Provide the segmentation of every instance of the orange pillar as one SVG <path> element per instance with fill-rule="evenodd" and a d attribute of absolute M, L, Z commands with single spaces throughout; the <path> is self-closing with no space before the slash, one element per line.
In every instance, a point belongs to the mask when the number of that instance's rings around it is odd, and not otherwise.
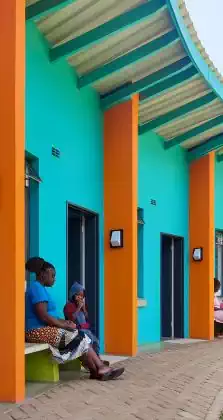
<path fill-rule="evenodd" d="M 105 261 L 105 349 L 107 353 L 123 355 L 135 355 L 137 350 L 137 172 L 138 150 L 138 94 L 129 101 L 119 105 L 105 112 L 104 119 L 104 183 Z M 124 247 L 120 249 L 110 249 L 110 233 L 111 229 L 124 229 Z"/>
<path fill-rule="evenodd" d="M 1 146 L 0 161 L 0 214 L 1 236 L 0 246 L 1 272 L 0 314 L 1 324 L 0 369 L 1 378 L 0 383 L 0 401 L 14 402 L 24 400 L 24 292 L 25 288 L 24 255 L 24 73 L 25 29 L 25 2 L 21 0 L 1 0 L 0 5 L 0 54 L 1 58 L 0 75 L 0 99 L 2 103 L 0 114 L 0 142 Z"/>
<path fill-rule="evenodd" d="M 214 292 L 214 187 L 215 155 L 213 151 L 211 153 L 192 163 L 190 169 L 190 335 L 192 338 L 209 339 L 213 339 L 214 333 L 214 310 L 213 306 Z M 192 258 L 193 249 L 199 247 L 203 247 L 203 262 L 194 262 Z"/>

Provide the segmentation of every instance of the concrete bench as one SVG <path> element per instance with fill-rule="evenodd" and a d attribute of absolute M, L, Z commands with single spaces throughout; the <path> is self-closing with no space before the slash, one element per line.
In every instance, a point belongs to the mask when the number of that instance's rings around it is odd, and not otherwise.
<path fill-rule="evenodd" d="M 48 344 L 39 344 L 25 343 L 25 348 L 26 370 L 26 380 L 34 382 L 59 382 L 59 370 L 72 370 L 81 371 L 81 364 L 79 360 L 74 360 L 63 365 L 58 365 L 57 363 L 53 362 L 49 348 Z"/>

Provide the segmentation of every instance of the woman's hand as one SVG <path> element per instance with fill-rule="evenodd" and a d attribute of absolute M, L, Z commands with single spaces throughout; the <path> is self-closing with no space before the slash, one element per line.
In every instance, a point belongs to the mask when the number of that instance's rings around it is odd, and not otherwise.
<path fill-rule="evenodd" d="M 76 329 L 76 325 L 73 321 L 69 320 L 66 321 L 66 322 L 70 328 L 75 329 Z"/>
<path fill-rule="evenodd" d="M 76 329 L 76 325 L 73 321 L 67 320 L 63 320 L 63 326 L 62 328 L 69 331 L 72 331 Z"/>
<path fill-rule="evenodd" d="M 79 312 L 82 308 L 83 310 L 84 304 L 83 299 L 82 301 L 80 301 L 82 300 L 78 301 L 77 309 Z"/>

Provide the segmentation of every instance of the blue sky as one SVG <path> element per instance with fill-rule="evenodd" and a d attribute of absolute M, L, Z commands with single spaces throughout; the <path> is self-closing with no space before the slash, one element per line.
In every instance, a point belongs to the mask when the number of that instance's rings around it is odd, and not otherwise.
<path fill-rule="evenodd" d="M 185 0 L 196 30 L 201 41 L 204 47 L 215 65 L 223 75 L 223 0 Z"/>

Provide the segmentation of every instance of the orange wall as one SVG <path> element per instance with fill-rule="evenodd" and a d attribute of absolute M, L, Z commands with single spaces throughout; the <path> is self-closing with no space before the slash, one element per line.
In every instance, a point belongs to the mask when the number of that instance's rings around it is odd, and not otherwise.
<path fill-rule="evenodd" d="M 104 231 L 105 261 L 105 348 L 106 352 L 115 354 L 132 355 L 136 354 L 137 344 L 137 322 L 136 318 L 137 312 L 137 181 L 138 137 L 138 94 L 128 102 L 119 105 L 106 112 L 104 118 L 104 207 L 105 227 Z M 109 238 L 111 229 L 124 229 L 124 249 L 110 249 Z"/>
<path fill-rule="evenodd" d="M 24 77 L 25 71 L 24 67 L 25 33 L 25 4 L 23 0 L 2 0 L 0 4 L 0 54 L 2 58 L 2 63 L 0 67 L 0 96 L 2 102 L 0 116 L 0 141 L 1 145 L 0 162 L 0 213 L 1 235 L 0 247 L 1 263 L 1 282 L 0 305 L 1 333 L 0 362 L 1 379 L 0 384 L 0 401 L 21 401 L 24 397 L 24 282 L 25 278 L 24 265 Z"/>
<path fill-rule="evenodd" d="M 212 339 L 214 332 L 214 317 L 213 299 L 214 291 L 214 249 L 214 171 L 215 155 L 212 151 L 210 154 L 192 163 L 190 169 L 190 336 L 194 338 Z M 193 262 L 192 257 L 193 248 L 203 247 L 203 262 Z"/>

